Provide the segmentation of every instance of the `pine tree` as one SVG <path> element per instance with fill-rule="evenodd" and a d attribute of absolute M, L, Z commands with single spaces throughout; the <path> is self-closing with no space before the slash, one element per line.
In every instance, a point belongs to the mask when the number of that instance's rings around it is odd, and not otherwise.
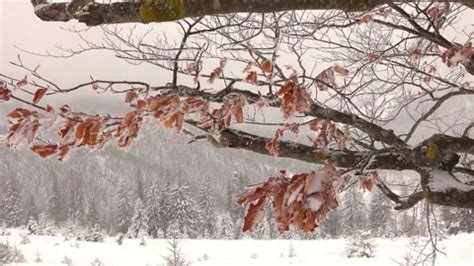
<path fill-rule="evenodd" d="M 126 183 L 123 178 L 118 185 L 117 196 L 118 200 L 117 201 L 116 212 L 117 226 L 118 232 L 124 234 L 127 232 L 130 225 L 131 211 L 131 206 L 129 190 Z"/>
<path fill-rule="evenodd" d="M 138 197 L 142 202 L 146 200 L 145 197 L 145 191 L 143 185 L 143 175 L 140 169 L 139 168 L 135 177 L 135 186 L 136 194 Z"/>
<path fill-rule="evenodd" d="M 22 215 L 23 213 L 21 201 L 16 181 L 12 176 L 6 178 L 5 188 L 2 205 L 5 224 L 10 227 L 16 227 L 20 225 L 22 220 Z"/>
<path fill-rule="evenodd" d="M 38 224 L 37 219 L 32 216 L 31 215 L 28 221 L 27 226 L 28 234 L 33 235 L 37 234 L 38 232 Z"/>
<path fill-rule="evenodd" d="M 241 174 L 234 172 L 232 179 L 228 182 L 227 186 L 226 201 L 226 209 L 230 216 L 233 226 L 234 230 L 233 238 L 238 239 L 242 236 L 241 223 L 241 219 L 245 214 L 245 208 L 238 205 L 236 201 L 239 196 L 246 192 L 246 187 L 248 184 L 248 180 Z"/>
<path fill-rule="evenodd" d="M 56 224 L 63 221 L 67 217 L 63 217 L 64 212 L 63 208 L 64 206 L 64 202 L 62 198 L 61 197 L 61 192 L 59 183 L 58 178 L 55 174 L 54 176 L 53 174 L 51 184 L 51 189 L 49 201 L 49 208 L 48 212 L 49 216 L 53 219 Z"/>
<path fill-rule="evenodd" d="M 470 233 L 474 232 L 474 209 L 453 208 L 447 207 L 443 207 L 441 214 L 441 217 L 448 234 L 457 234 L 463 232 Z"/>
<path fill-rule="evenodd" d="M 394 224 L 391 208 L 392 208 L 390 200 L 378 189 L 377 189 L 371 193 L 370 207 L 369 218 L 369 224 L 372 236 L 379 237 L 386 237 L 395 235 Z"/>
<path fill-rule="evenodd" d="M 232 239 L 234 234 L 233 231 L 233 225 L 232 221 L 230 217 L 227 213 L 225 213 L 219 217 L 217 228 L 219 233 L 218 236 L 218 238 L 223 239 Z"/>
<path fill-rule="evenodd" d="M 344 193 L 343 197 L 343 201 L 342 216 L 344 217 L 343 230 L 346 235 L 352 235 L 354 232 L 365 229 L 367 218 L 367 213 L 363 198 L 361 191 L 358 187 L 351 187 Z"/>
<path fill-rule="evenodd" d="M 165 185 L 161 187 L 160 191 L 159 204 L 159 222 L 160 228 L 163 233 L 163 238 L 169 238 L 169 228 L 174 218 L 175 211 L 173 206 L 171 192 L 172 194 L 172 189 L 171 184 L 168 179 Z"/>
<path fill-rule="evenodd" d="M 48 215 L 44 213 L 40 213 L 39 216 L 37 228 L 37 234 L 40 235 L 46 235 L 51 236 L 55 235 L 55 229 L 54 222 L 52 222 L 49 218 L 48 220 Z"/>
<path fill-rule="evenodd" d="M 181 185 L 179 181 L 178 184 L 173 188 L 172 197 L 173 207 L 175 214 L 174 221 L 181 235 L 191 238 L 196 238 L 199 233 L 199 214 L 196 202 L 192 199 L 191 194 L 189 190 L 189 186 L 186 184 Z"/>
<path fill-rule="evenodd" d="M 128 232 L 129 236 L 135 238 L 139 238 L 147 234 L 148 230 L 148 220 L 145 212 L 145 208 L 142 201 L 138 198 L 136 202 L 134 210 L 134 214 L 132 218 L 131 225 Z"/>
<path fill-rule="evenodd" d="M 97 203 L 94 196 L 91 196 L 91 197 L 87 203 L 86 216 L 86 222 L 88 227 L 95 227 L 97 226 L 99 222 L 97 206 Z"/>
<path fill-rule="evenodd" d="M 215 198 L 214 193 L 211 188 L 211 183 L 210 178 L 207 178 L 205 182 L 202 185 L 199 192 L 199 207 L 201 218 L 201 224 L 200 229 L 201 236 L 207 238 L 215 236 L 216 219 Z"/>
<path fill-rule="evenodd" d="M 321 224 L 321 229 L 320 227 L 321 235 L 324 237 L 328 237 L 333 239 L 337 238 L 343 233 L 342 228 L 342 223 L 341 210 L 339 209 L 335 209 L 329 213 L 329 215 Z"/>
<path fill-rule="evenodd" d="M 159 234 L 160 226 L 159 200 L 159 192 L 157 184 L 154 182 L 147 192 L 147 199 L 145 207 L 145 211 L 148 223 L 147 226 L 149 235 L 154 238 L 158 238 Z"/>
<path fill-rule="evenodd" d="M 87 226 L 87 219 L 86 221 L 87 209 L 86 200 L 84 191 L 83 184 L 78 178 L 73 178 L 67 183 L 69 184 L 68 189 L 68 197 L 69 201 L 68 208 L 68 213 L 67 218 L 68 216 L 69 221 L 73 221 L 74 224 L 78 225 Z"/>
<path fill-rule="evenodd" d="M 38 210 L 37 209 L 37 205 L 35 200 L 33 196 L 30 195 L 28 202 L 28 204 L 26 207 L 26 217 L 29 217 L 29 220 L 33 219 L 37 220 L 39 216 Z"/>

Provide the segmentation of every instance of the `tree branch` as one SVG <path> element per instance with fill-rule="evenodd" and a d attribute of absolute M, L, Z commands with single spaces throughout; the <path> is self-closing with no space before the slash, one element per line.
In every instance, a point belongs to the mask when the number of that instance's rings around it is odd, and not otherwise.
<path fill-rule="evenodd" d="M 207 15 L 212 15 L 243 12 L 266 13 L 293 10 L 326 10 L 333 9 L 342 10 L 347 12 L 362 11 L 368 11 L 379 5 L 394 2 L 387 0 L 360 0 L 356 1 L 338 0 L 323 1 L 287 0 L 253 0 L 251 5 L 245 0 L 235 0 L 231 1 L 223 0 L 146 0 L 138 2 L 131 1 L 127 2 L 99 3 L 87 1 L 73 1 L 74 5 L 70 5 L 70 2 L 54 3 L 48 3 L 44 0 L 30 0 L 35 8 L 35 13 L 42 21 L 62 21 L 77 20 L 91 26 L 107 24 L 130 23 L 142 23 L 172 21 L 188 17 L 199 17 Z M 449 2 L 455 2 L 464 4 L 472 8 L 474 4 L 472 0 L 452 0 Z M 418 2 L 418 0 L 400 0 L 396 2 Z"/>

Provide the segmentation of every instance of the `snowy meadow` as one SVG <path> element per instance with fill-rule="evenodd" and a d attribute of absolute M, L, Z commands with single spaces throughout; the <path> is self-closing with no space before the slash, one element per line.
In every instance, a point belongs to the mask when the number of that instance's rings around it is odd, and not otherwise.
<path fill-rule="evenodd" d="M 400 238 L 392 239 L 376 238 L 371 241 L 374 245 L 374 258 L 348 258 L 346 245 L 348 241 L 344 239 L 318 240 L 254 240 L 250 239 L 236 240 L 193 240 L 187 239 L 179 240 L 178 247 L 183 258 L 191 265 L 233 265 L 237 266 L 246 265 L 314 265 L 315 261 L 328 265 L 409 265 L 419 254 L 420 248 L 416 243 L 422 245 L 426 239 L 408 238 Z M 102 243 L 71 240 L 66 241 L 63 236 L 28 236 L 29 243 L 24 242 L 26 231 L 18 230 L 10 230 L 11 236 L 0 236 L 0 242 L 6 242 L 20 250 L 24 257 L 23 263 L 14 263 L 13 265 L 143 265 L 169 265 L 165 259 L 173 256 L 172 240 L 158 239 L 147 239 L 145 245 L 141 245 L 139 239 L 124 239 L 122 245 L 117 244 L 116 238 L 106 237 Z M 437 260 L 437 265 L 474 265 L 474 234 L 463 233 L 446 238 L 438 243 L 440 250 Z"/>

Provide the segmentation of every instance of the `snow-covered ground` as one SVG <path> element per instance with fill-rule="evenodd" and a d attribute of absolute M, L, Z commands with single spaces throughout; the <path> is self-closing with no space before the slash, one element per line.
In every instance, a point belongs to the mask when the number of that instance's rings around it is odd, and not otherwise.
<path fill-rule="evenodd" d="M 267 265 L 271 266 L 282 265 L 398 265 L 403 262 L 406 254 L 412 252 L 409 247 L 409 239 L 402 238 L 398 239 L 374 239 L 376 249 L 374 258 L 346 258 L 345 253 L 346 239 L 332 240 L 181 240 L 180 245 L 181 250 L 191 265 L 216 265 L 220 266 L 235 265 Z M 115 238 L 106 238 L 103 243 L 97 243 L 77 241 L 66 241 L 60 236 L 30 236 L 30 244 L 21 244 L 21 238 L 18 231 L 13 231 L 11 236 L 0 236 L 0 241 L 5 242 L 7 241 L 22 251 L 28 264 L 32 265 L 39 256 L 42 265 L 62 265 L 65 257 L 69 258 L 74 265 L 90 265 L 97 258 L 106 265 L 125 265 L 129 266 L 150 265 L 164 265 L 164 256 L 170 255 L 169 244 L 166 240 L 147 240 L 146 246 L 139 246 L 139 240 L 131 239 L 124 239 L 123 245 L 119 245 L 115 242 Z M 446 255 L 439 254 L 437 265 L 474 265 L 474 234 L 460 234 L 439 242 L 439 247 Z M 289 256 L 291 247 L 294 249 L 293 256 Z"/>

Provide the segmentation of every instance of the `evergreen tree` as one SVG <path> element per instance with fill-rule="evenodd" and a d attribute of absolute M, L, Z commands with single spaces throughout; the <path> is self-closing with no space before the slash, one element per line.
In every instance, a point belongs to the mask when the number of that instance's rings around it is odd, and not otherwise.
<path fill-rule="evenodd" d="M 39 214 L 37 209 L 37 205 L 35 200 L 33 196 L 31 194 L 28 201 L 28 205 L 26 207 L 26 217 L 29 217 L 29 220 L 33 219 L 36 220 L 39 218 Z"/>
<path fill-rule="evenodd" d="M 448 234 L 457 234 L 463 232 L 470 233 L 474 232 L 474 209 L 453 208 L 447 207 L 443 207 L 441 214 L 441 217 Z"/>
<path fill-rule="evenodd" d="M 218 233 L 218 238 L 223 239 L 232 239 L 234 234 L 233 225 L 232 221 L 230 217 L 227 213 L 225 213 L 219 218 L 217 227 L 219 234 Z"/>
<path fill-rule="evenodd" d="M 215 236 L 216 219 L 215 198 L 214 193 L 211 188 L 211 183 L 210 178 L 207 178 L 205 182 L 202 185 L 199 192 L 199 207 L 201 218 L 201 236 L 208 238 Z"/>
<path fill-rule="evenodd" d="M 135 205 L 134 212 L 129 230 L 128 231 L 129 237 L 138 238 L 139 238 L 147 234 L 148 230 L 148 220 L 145 212 L 145 208 L 142 201 L 138 198 Z"/>
<path fill-rule="evenodd" d="M 86 200 L 83 185 L 79 178 L 75 177 L 68 181 L 68 197 L 69 201 L 68 208 L 68 219 L 75 222 L 73 223 L 77 225 L 87 226 L 88 221 L 86 219 L 88 207 L 86 204 Z"/>
<path fill-rule="evenodd" d="M 333 239 L 337 238 L 343 233 L 342 230 L 342 225 L 341 221 L 342 219 L 341 214 L 341 210 L 339 209 L 335 209 L 329 213 L 329 216 L 321 223 L 321 227 L 320 229 L 322 237 L 328 237 Z"/>
<path fill-rule="evenodd" d="M 130 225 L 131 211 L 131 204 L 129 190 L 124 178 L 118 183 L 117 196 L 118 200 L 117 201 L 116 212 L 117 226 L 118 232 L 124 234 L 127 232 Z"/>
<path fill-rule="evenodd" d="M 36 219 L 32 216 L 31 215 L 27 224 L 27 226 L 28 234 L 33 235 L 37 234 L 38 230 L 38 223 Z"/>
<path fill-rule="evenodd" d="M 226 209 L 230 216 L 232 223 L 233 227 L 234 235 L 233 234 L 234 239 L 238 239 L 242 236 L 241 223 L 241 219 L 245 214 L 245 208 L 239 205 L 238 205 L 236 201 L 238 197 L 246 192 L 246 188 L 248 184 L 248 179 L 241 174 L 234 172 L 232 179 L 228 182 L 227 186 L 226 201 Z"/>
<path fill-rule="evenodd" d="M 344 193 L 343 198 L 343 206 L 341 214 L 344 218 L 343 229 L 344 234 L 351 235 L 355 232 L 365 229 L 367 218 L 367 213 L 363 198 L 361 191 L 358 187 L 351 187 Z"/>
<path fill-rule="evenodd" d="M 55 227 L 53 222 L 49 219 L 48 220 L 48 215 L 44 213 L 40 213 L 39 216 L 37 228 L 37 234 L 40 235 L 46 235 L 51 236 L 55 235 Z"/>
<path fill-rule="evenodd" d="M 140 169 L 138 169 L 135 178 L 135 184 L 136 194 L 139 199 L 143 202 L 146 200 L 145 197 L 145 191 L 143 185 L 143 175 Z"/>
<path fill-rule="evenodd" d="M 159 200 L 159 192 L 157 184 L 154 182 L 147 192 L 147 199 L 145 207 L 145 211 L 147 219 L 148 224 L 147 225 L 149 235 L 154 238 L 158 238 L 159 234 L 160 226 Z"/>
<path fill-rule="evenodd" d="M 172 198 L 173 206 L 175 214 L 174 219 L 174 223 L 177 227 L 179 231 L 180 235 L 192 238 L 196 238 L 199 233 L 199 214 L 198 210 L 197 205 L 191 196 L 188 184 L 181 185 L 180 181 L 173 189 Z"/>
<path fill-rule="evenodd" d="M 16 181 L 12 176 L 6 178 L 6 181 L 4 185 L 5 189 L 2 204 L 4 220 L 5 224 L 10 227 L 16 227 L 21 224 L 23 211 L 19 192 Z"/>
<path fill-rule="evenodd" d="M 48 212 L 49 216 L 53 219 L 56 224 L 63 221 L 67 217 L 63 217 L 63 212 L 64 202 L 62 198 L 61 197 L 61 192 L 58 178 L 56 175 L 52 175 L 51 186 L 51 190 L 49 200 L 49 208 Z"/>
<path fill-rule="evenodd" d="M 92 196 L 90 200 L 89 200 L 87 204 L 86 215 L 86 222 L 88 227 L 95 227 L 97 226 L 99 222 L 97 206 L 97 203 L 94 196 Z"/>
<path fill-rule="evenodd" d="M 394 224 L 391 208 L 392 208 L 390 200 L 378 189 L 377 189 L 371 193 L 370 207 L 369 218 L 369 225 L 371 232 L 372 236 L 379 237 L 386 237 L 395 235 Z"/>
<path fill-rule="evenodd" d="M 172 200 L 172 195 L 171 197 L 172 189 L 171 184 L 168 179 L 165 185 L 161 187 L 160 191 L 159 204 L 159 225 L 165 239 L 169 237 L 169 227 L 173 221 L 175 212 Z"/>

